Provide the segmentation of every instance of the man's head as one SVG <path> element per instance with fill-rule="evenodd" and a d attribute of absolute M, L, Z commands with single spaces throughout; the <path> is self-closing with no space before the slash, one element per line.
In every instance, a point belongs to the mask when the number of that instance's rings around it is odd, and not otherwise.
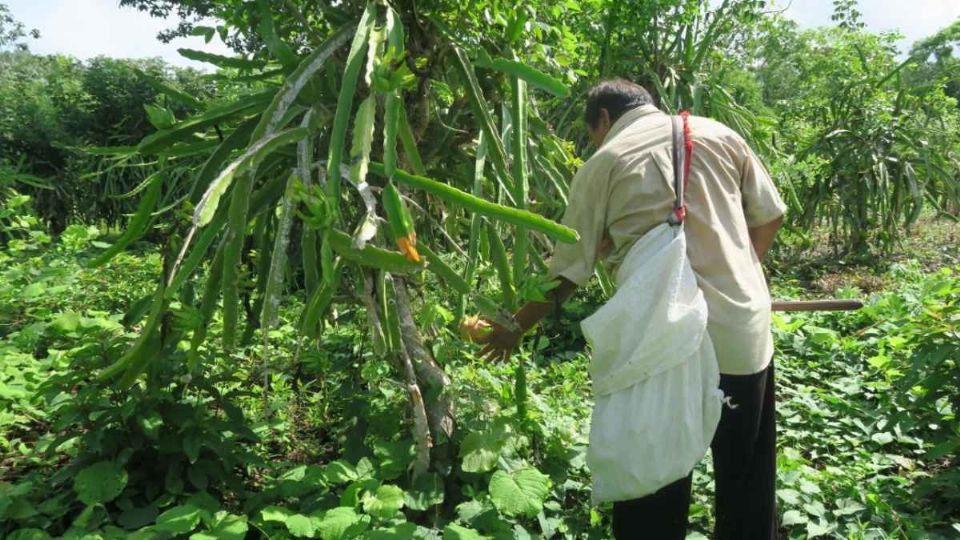
<path fill-rule="evenodd" d="M 590 137 L 594 144 L 599 147 L 605 138 L 611 127 L 622 115 L 630 110 L 640 106 L 653 103 L 653 99 L 647 90 L 641 86 L 624 79 L 614 79 L 601 82 L 590 91 L 587 98 L 585 112 L 585 119 Z"/>

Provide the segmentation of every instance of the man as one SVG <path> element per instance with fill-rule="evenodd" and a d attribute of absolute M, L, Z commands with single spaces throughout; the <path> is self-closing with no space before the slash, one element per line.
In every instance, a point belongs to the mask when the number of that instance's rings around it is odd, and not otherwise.
<path fill-rule="evenodd" d="M 760 262 L 772 244 L 786 208 L 759 159 L 739 135 L 722 124 L 706 118 L 689 117 L 689 126 L 694 146 L 686 198 L 687 254 L 709 308 L 708 329 L 721 371 L 720 387 L 726 400 L 712 446 L 716 484 L 716 538 L 722 540 L 771 540 L 776 538 L 775 473 L 775 428 L 773 346 L 770 325 L 770 298 Z M 550 302 L 529 302 L 514 315 L 522 331 L 514 333 L 496 324 L 485 340 L 485 355 L 507 357 L 527 332 L 589 280 L 600 257 L 615 270 L 637 239 L 666 220 L 674 206 L 671 118 L 656 108 L 647 90 L 623 79 L 600 83 L 589 93 L 584 114 L 590 137 L 598 150 L 575 175 L 563 223 L 579 231 L 581 238 L 577 245 L 558 244 L 549 271 L 560 283 L 551 293 Z M 613 527 L 617 539 L 684 539 L 692 486 L 689 476 L 639 499 L 614 503 Z"/>

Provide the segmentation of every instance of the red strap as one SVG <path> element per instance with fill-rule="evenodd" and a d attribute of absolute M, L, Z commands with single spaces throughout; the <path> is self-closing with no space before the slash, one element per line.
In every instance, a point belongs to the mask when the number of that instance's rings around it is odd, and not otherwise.
<path fill-rule="evenodd" d="M 689 111 L 683 111 L 679 114 L 683 121 L 683 134 L 685 154 L 684 160 L 683 181 L 683 192 L 685 197 L 688 188 L 691 165 L 694 152 L 694 144 L 689 123 L 689 119 L 690 115 Z M 682 205 L 674 209 L 674 213 L 677 223 L 683 223 L 687 214 L 687 208 L 685 202 Z"/>
<path fill-rule="evenodd" d="M 689 111 L 683 111 L 680 115 L 683 120 L 683 128 L 684 142 L 686 155 L 684 163 L 684 191 L 686 192 L 688 188 L 691 165 L 694 152 L 694 144 L 689 123 L 689 119 L 690 115 Z"/>

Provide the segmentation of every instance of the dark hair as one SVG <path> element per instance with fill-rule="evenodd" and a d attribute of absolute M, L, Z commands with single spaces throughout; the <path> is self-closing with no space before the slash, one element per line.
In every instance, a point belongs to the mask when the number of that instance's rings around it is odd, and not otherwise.
<path fill-rule="evenodd" d="M 600 118 L 600 109 L 607 109 L 612 124 L 625 113 L 637 107 L 653 103 L 653 99 L 648 91 L 641 86 L 625 79 L 613 79 L 599 83 L 588 94 L 585 110 L 585 119 L 591 128 L 596 128 Z"/>

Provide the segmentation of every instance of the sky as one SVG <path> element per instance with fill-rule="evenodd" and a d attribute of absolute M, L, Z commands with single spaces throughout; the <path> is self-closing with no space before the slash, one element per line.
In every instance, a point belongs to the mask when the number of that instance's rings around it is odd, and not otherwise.
<path fill-rule="evenodd" d="M 859 0 L 860 9 L 868 29 L 875 32 L 898 30 L 905 37 L 902 48 L 906 49 L 918 40 L 929 36 L 960 18 L 960 0 Z M 774 0 L 779 7 L 787 7 L 785 15 L 795 20 L 803 27 L 812 27 L 831 24 L 830 18 L 833 11 L 833 0 Z"/>
<path fill-rule="evenodd" d="M 173 26 L 175 22 L 156 19 L 132 9 L 118 7 L 118 0 L 0 0 L 8 5 L 14 16 L 30 29 L 37 28 L 41 34 L 40 40 L 30 40 L 30 50 L 40 54 L 61 53 L 84 59 L 100 55 L 131 58 L 160 57 L 173 64 L 200 68 L 209 67 L 180 57 L 175 49 L 182 47 L 201 49 L 213 53 L 228 54 L 228 49 L 216 38 L 208 45 L 199 36 L 180 39 L 165 45 L 155 38 L 159 31 Z M 930 35 L 960 18 L 960 0 L 860 0 L 860 7 L 868 28 L 873 31 L 899 30 L 905 37 L 902 48 L 907 49 L 914 41 Z M 830 25 L 833 0 L 775 0 L 776 6 L 804 27 Z"/>
<path fill-rule="evenodd" d="M 60 53 L 84 59 L 101 55 L 130 58 L 160 57 L 175 65 L 205 68 L 209 65 L 184 59 L 177 52 L 177 48 L 193 48 L 219 54 L 230 54 L 226 46 L 216 37 L 207 45 L 201 36 L 178 39 L 166 45 L 155 38 L 159 31 L 175 26 L 177 22 L 153 18 L 132 8 L 119 8 L 119 0 L 0 0 L 8 6 L 14 18 L 23 23 L 27 29 L 38 29 L 41 36 L 39 40 L 27 40 L 31 52 L 42 54 Z"/>

